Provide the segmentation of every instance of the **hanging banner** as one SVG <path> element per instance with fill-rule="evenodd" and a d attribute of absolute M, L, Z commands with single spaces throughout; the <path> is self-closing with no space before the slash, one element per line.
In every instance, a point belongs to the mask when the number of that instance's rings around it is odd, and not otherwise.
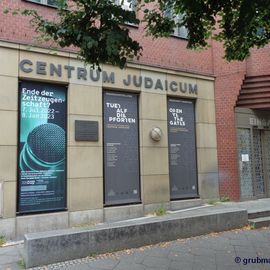
<path fill-rule="evenodd" d="M 139 154 L 138 123 L 138 100 L 137 95 L 131 94 L 104 92 L 104 166 L 105 188 L 105 205 L 112 205 L 140 202 Z"/>
<path fill-rule="evenodd" d="M 197 175 L 196 152 L 195 136 L 194 105 L 192 101 L 185 100 L 169 99 L 168 102 L 168 122 L 169 156 L 170 189 L 171 199 L 176 199 L 196 197 L 198 196 L 197 187 Z"/>
<path fill-rule="evenodd" d="M 19 173 L 18 196 L 18 213 L 38 212 L 60 210 L 65 209 L 66 205 L 66 87 L 43 83 L 25 81 L 20 84 L 20 108 L 19 119 L 20 123 L 19 132 Z"/>

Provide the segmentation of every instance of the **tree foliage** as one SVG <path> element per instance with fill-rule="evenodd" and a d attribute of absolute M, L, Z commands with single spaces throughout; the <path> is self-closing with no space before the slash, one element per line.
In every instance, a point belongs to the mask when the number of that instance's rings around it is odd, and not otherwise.
<path fill-rule="evenodd" d="M 71 46 L 77 47 L 79 56 L 87 63 L 95 65 L 99 67 L 101 63 L 108 63 L 124 67 L 128 58 L 139 57 L 142 49 L 138 42 L 134 40 L 130 37 L 128 28 L 124 24 L 138 24 L 139 22 L 134 11 L 123 10 L 120 5 L 116 5 L 114 1 L 106 0 L 73 0 L 68 7 L 68 1 L 62 0 L 58 0 L 57 14 L 55 20 L 45 18 L 39 14 L 36 10 L 24 9 L 12 10 L 6 9 L 6 13 L 11 12 L 14 14 L 19 14 L 31 17 L 31 23 L 44 41 L 51 39 L 55 42 L 55 44 L 63 48 Z"/>
<path fill-rule="evenodd" d="M 269 42 L 270 34 L 270 0 L 185 0 L 137 0 L 136 10 L 144 11 L 144 21 L 146 32 L 154 37 L 169 37 L 175 26 L 186 26 L 188 30 L 188 48 L 194 49 L 207 47 L 209 40 L 213 38 L 223 42 L 225 50 L 225 59 L 230 60 L 244 60 L 249 54 L 250 47 L 263 47 Z M 71 6 L 67 6 L 67 0 L 58 0 L 57 19 L 51 21 L 41 16 L 34 10 L 18 10 L 13 12 L 32 17 L 31 21 L 37 31 L 42 36 L 54 40 L 57 45 L 61 47 L 75 46 L 79 51 L 79 55 L 85 62 L 99 66 L 100 63 L 109 63 L 124 67 L 128 59 L 140 56 L 142 51 L 140 44 L 130 36 L 128 24 L 140 24 L 135 11 L 122 9 L 120 5 L 116 5 L 114 0 L 73 0 Z M 184 14 L 182 22 L 175 21 L 176 14 Z M 168 10 L 172 11 L 173 16 L 165 16 Z M 133 0 L 128 0 L 131 5 Z"/>
<path fill-rule="evenodd" d="M 224 42 L 225 54 L 226 60 L 244 60 L 249 54 L 249 49 L 253 47 L 263 47 L 269 42 L 270 36 L 270 0 L 258 0 L 254 1 L 248 0 L 168 0 L 159 0 L 155 9 L 145 10 L 145 19 L 148 25 L 148 32 L 156 37 L 161 36 L 167 36 L 175 25 L 172 21 L 164 16 L 164 12 L 167 9 L 173 10 L 174 15 L 181 13 L 184 14 L 182 22 L 178 23 L 179 27 L 183 25 L 187 27 L 189 32 L 188 37 L 188 48 L 196 49 L 197 48 L 206 47 L 210 38 Z M 157 2 L 154 0 L 144 0 L 147 2 Z"/>

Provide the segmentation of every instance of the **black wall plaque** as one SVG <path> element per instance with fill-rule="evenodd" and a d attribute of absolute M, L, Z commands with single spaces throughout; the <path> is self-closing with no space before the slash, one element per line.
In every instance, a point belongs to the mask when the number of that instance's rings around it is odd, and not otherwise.
<path fill-rule="evenodd" d="M 89 121 L 75 120 L 75 140 L 78 141 L 98 141 L 98 121 Z"/>
<path fill-rule="evenodd" d="M 136 94 L 115 93 L 109 92 L 104 92 L 104 159 L 105 197 L 104 195 L 106 205 L 113 205 L 140 202 L 140 185 L 139 162 L 139 149 L 138 126 L 138 98 Z"/>
<path fill-rule="evenodd" d="M 176 199 L 196 197 L 198 196 L 197 179 L 196 149 L 195 136 L 195 131 L 194 102 L 187 100 L 170 99 L 168 101 L 168 128 L 169 150 L 169 162 L 170 184 L 170 189 L 171 199 Z"/>

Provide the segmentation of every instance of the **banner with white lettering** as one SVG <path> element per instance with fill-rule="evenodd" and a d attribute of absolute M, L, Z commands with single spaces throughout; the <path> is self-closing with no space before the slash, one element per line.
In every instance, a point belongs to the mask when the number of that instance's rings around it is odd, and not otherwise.
<path fill-rule="evenodd" d="M 105 205 L 113 205 L 138 202 L 140 201 L 140 185 L 139 162 L 139 150 L 138 127 L 138 98 L 136 94 L 115 93 L 109 92 L 104 92 L 104 167 L 105 189 Z"/>
<path fill-rule="evenodd" d="M 19 118 L 20 122 L 19 133 L 19 160 L 18 207 L 18 212 L 23 213 L 48 211 L 65 209 L 66 205 L 66 87 L 49 84 L 33 82 L 22 82 L 20 85 L 20 105 Z"/>
<path fill-rule="evenodd" d="M 168 122 L 169 156 L 170 184 L 170 189 L 171 199 L 176 199 L 196 197 L 198 196 L 197 185 L 197 173 L 196 154 L 194 110 L 194 102 L 187 100 L 170 99 L 168 101 Z"/>

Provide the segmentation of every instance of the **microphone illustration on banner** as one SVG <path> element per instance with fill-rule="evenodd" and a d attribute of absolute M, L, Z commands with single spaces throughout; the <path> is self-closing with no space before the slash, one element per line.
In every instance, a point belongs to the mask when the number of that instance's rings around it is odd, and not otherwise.
<path fill-rule="evenodd" d="M 43 124 L 36 127 L 28 134 L 27 140 L 20 155 L 20 167 L 22 171 L 27 171 L 46 170 L 50 169 L 59 170 L 63 169 L 65 157 L 65 132 L 62 128 L 55 124 L 51 123 L 46 123 L 48 124 Z"/>

